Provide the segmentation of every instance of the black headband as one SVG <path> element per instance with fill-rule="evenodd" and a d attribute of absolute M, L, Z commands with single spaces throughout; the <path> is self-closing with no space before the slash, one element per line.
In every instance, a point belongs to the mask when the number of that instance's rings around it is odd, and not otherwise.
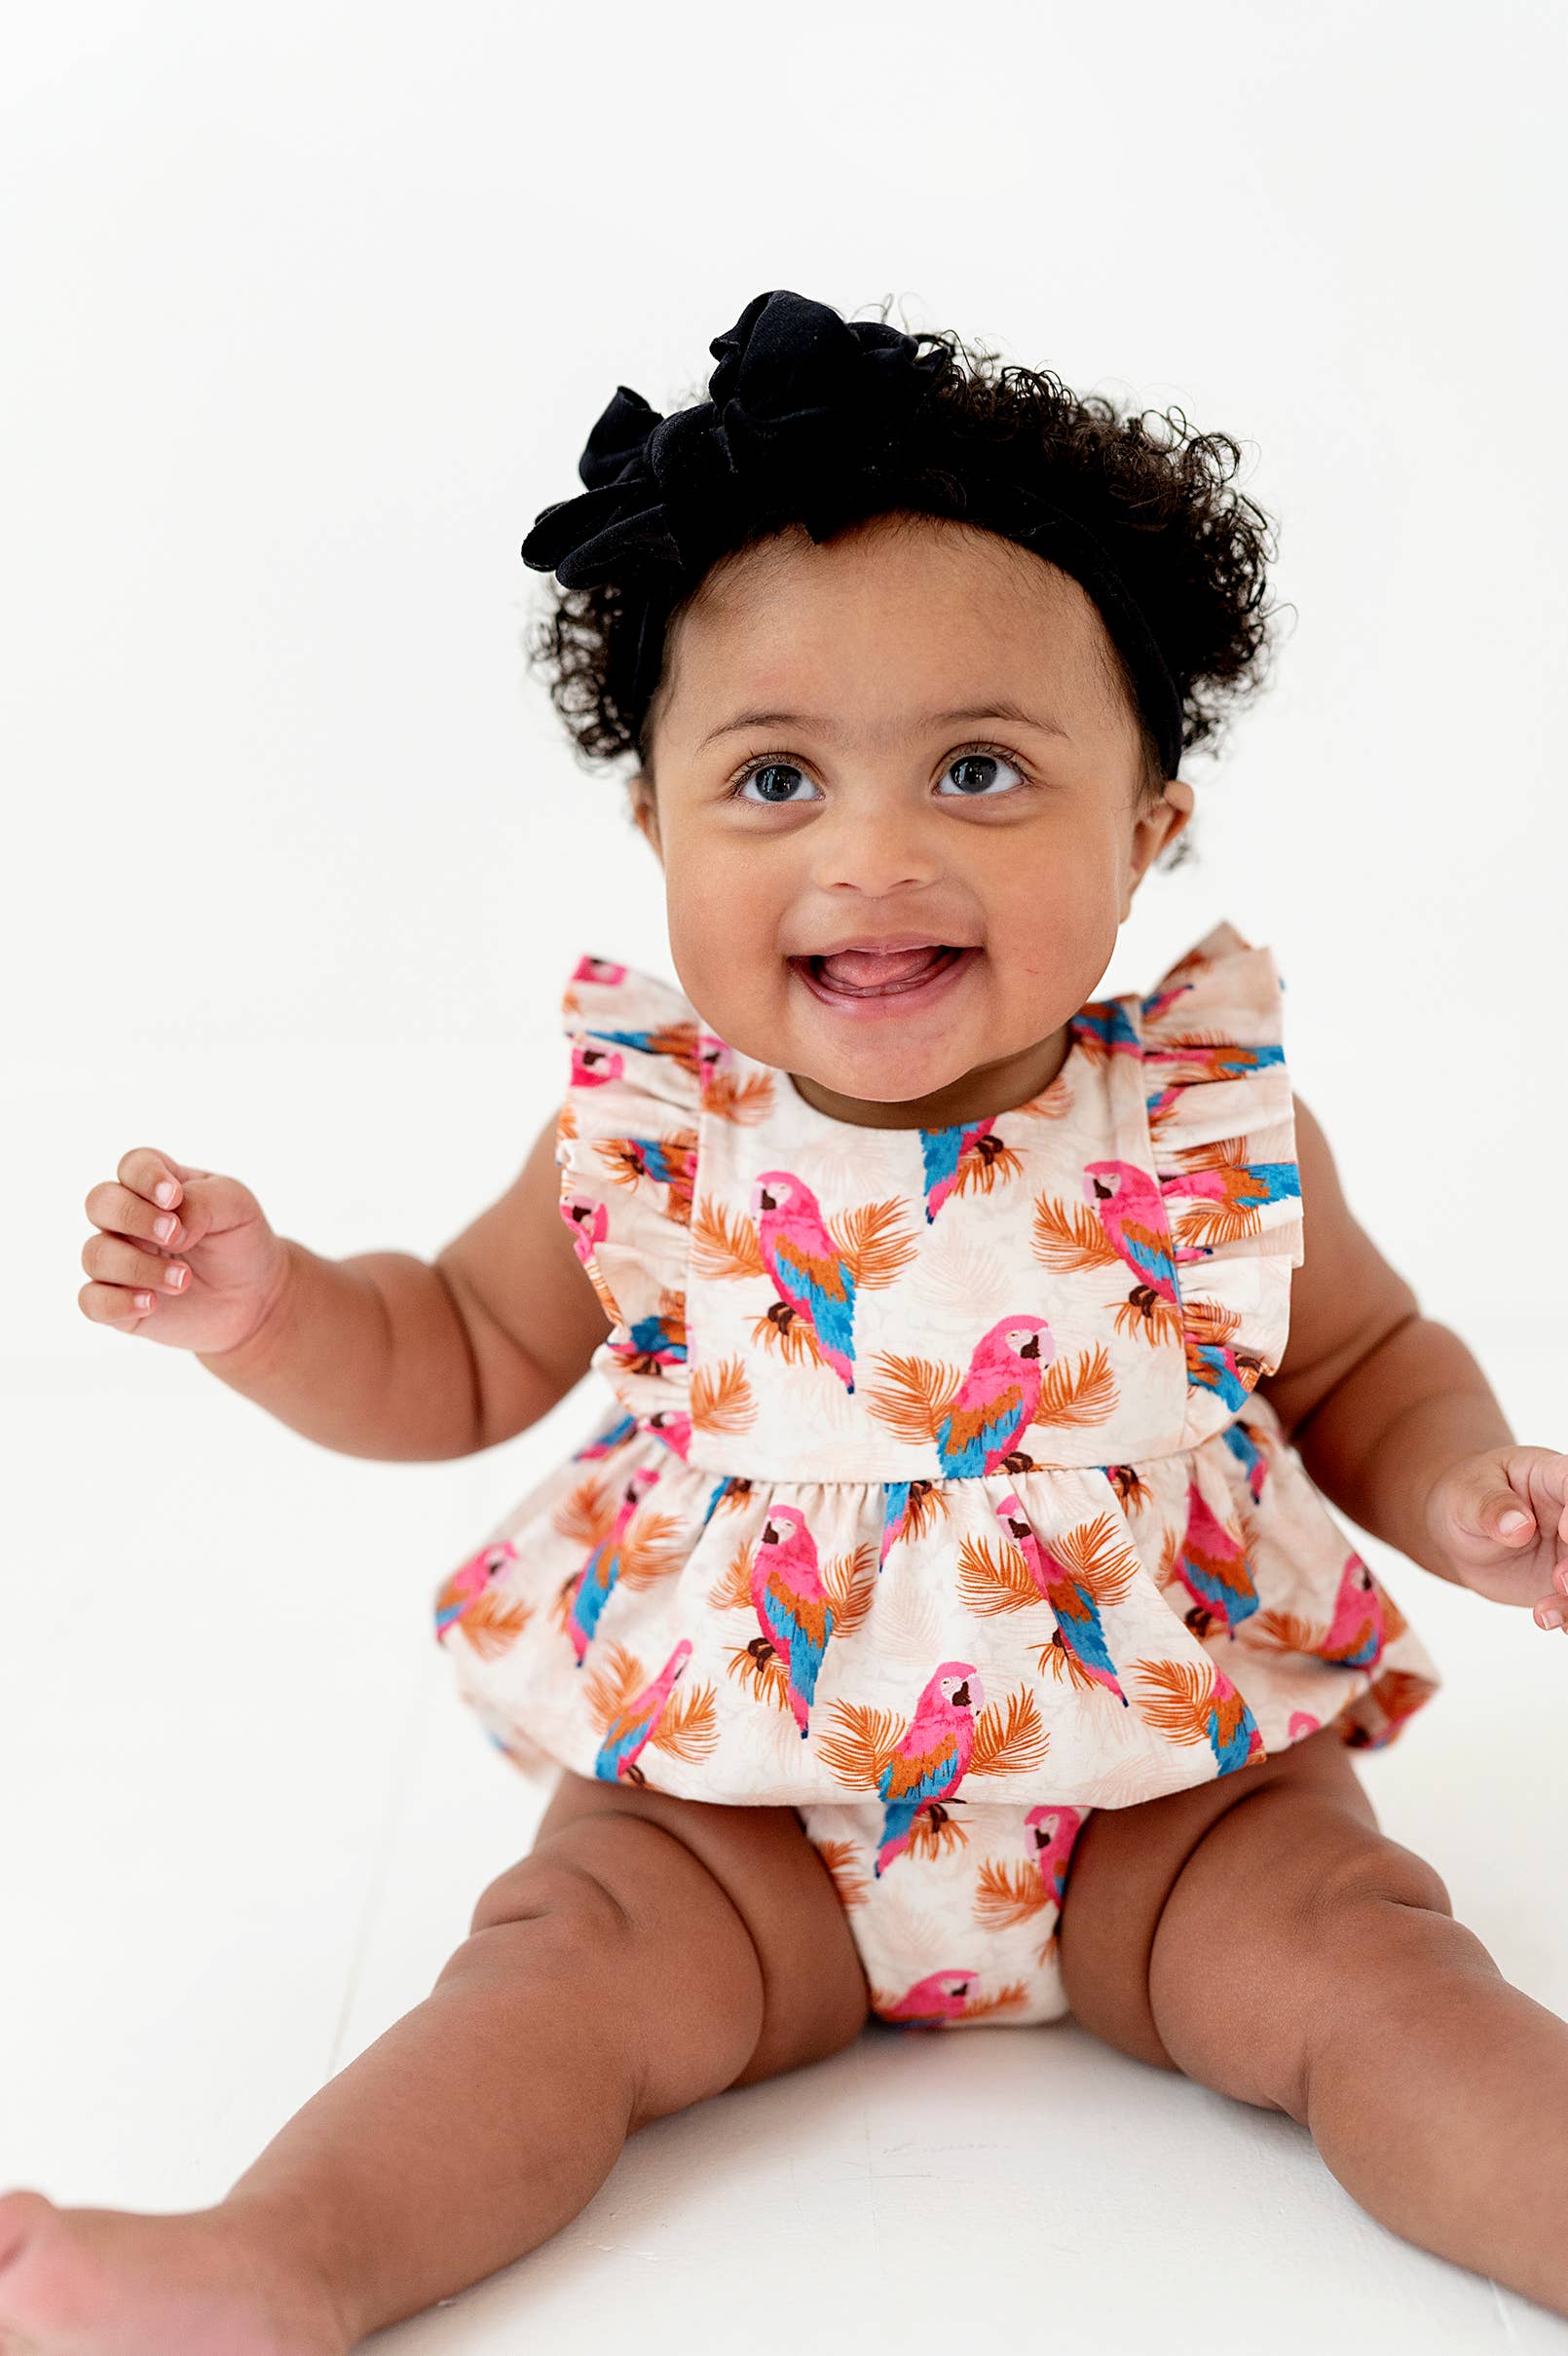
<path fill-rule="evenodd" d="M 730 330 L 713 340 L 709 399 L 664 418 L 623 384 L 598 418 L 578 465 L 585 492 L 541 509 L 521 547 L 529 568 L 553 573 L 565 589 L 614 583 L 630 628 L 609 683 L 617 709 L 635 734 L 657 685 L 669 614 L 719 555 L 735 543 L 737 528 L 802 522 L 819 543 L 850 521 L 896 505 L 969 521 L 1026 546 L 1078 580 L 1095 601 L 1127 665 L 1166 777 L 1175 777 L 1183 747 L 1182 697 L 1137 601 L 1098 534 L 1017 473 L 994 461 L 939 490 L 907 487 L 920 457 L 920 424 L 947 354 L 940 348 L 921 355 L 915 339 L 881 322 L 846 322 L 836 311 L 786 289 L 755 296 Z"/>

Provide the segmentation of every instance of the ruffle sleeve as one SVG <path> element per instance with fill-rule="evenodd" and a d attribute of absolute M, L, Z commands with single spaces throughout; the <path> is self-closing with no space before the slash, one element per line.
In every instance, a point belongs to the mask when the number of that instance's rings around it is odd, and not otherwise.
<path fill-rule="evenodd" d="M 670 984 L 610 960 L 583 955 L 562 994 L 562 1025 L 570 1046 L 570 1071 L 557 1128 L 561 1212 L 613 1328 L 592 1360 L 630 1415 L 660 1420 L 682 1418 L 688 1402 L 686 1290 L 704 1058 L 715 1050 L 689 1001 Z"/>
<path fill-rule="evenodd" d="M 1288 1331 L 1290 1272 L 1305 1256 L 1291 1085 L 1283 1048 L 1283 980 L 1270 948 L 1251 946 L 1228 920 L 1217 924 L 1165 972 L 1139 1005 L 1142 1066 L 1152 1158 L 1171 1232 L 1188 1383 L 1181 1447 L 1193 1446 L 1227 1425 L 1260 1379 L 1277 1370 Z"/>

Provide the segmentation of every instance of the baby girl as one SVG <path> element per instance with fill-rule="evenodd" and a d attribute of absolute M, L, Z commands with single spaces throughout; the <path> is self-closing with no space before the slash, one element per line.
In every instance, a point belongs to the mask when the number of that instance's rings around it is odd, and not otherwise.
<path fill-rule="evenodd" d="M 535 1423 L 593 1366 L 610 1387 L 580 1446 L 433 1583 L 434 1627 L 463 1699 L 512 1766 L 552 1782 L 532 1851 L 490 1886 L 429 1996 L 314 2097 L 214 2207 L 174 2217 L 59 2208 L 29 2188 L 0 2196 L 0 2336 L 74 2356 L 333 2356 L 532 2251 L 582 2208 L 647 2121 L 840 2051 L 875 2020 L 911 2035 L 1077 2020 L 1121 2051 L 1302 2123 L 1336 2179 L 1394 2231 L 1568 2314 L 1568 2026 L 1505 1981 L 1430 1863 L 1381 1832 L 1351 1754 L 1400 1739 L 1439 1686 L 1433 1660 L 1330 1509 L 1438 1576 L 1558 1629 L 1568 1592 L 1568 1455 L 1515 1440 L 1465 1343 L 1431 1319 L 1349 1211 L 1321 1127 L 1290 1088 L 1275 955 L 1221 918 L 1143 991 L 1095 997 L 1141 879 L 1194 809 L 1178 767 L 1262 676 L 1267 518 L 1234 488 L 1230 437 L 1158 430 L 1039 373 L 770 290 L 714 341 L 710 398 L 664 418 L 620 386 L 587 439 L 579 494 L 542 510 L 522 553 L 558 584 L 534 647 L 581 755 L 629 762 L 630 809 L 662 874 L 676 988 L 591 941 L 563 982 L 562 1099 L 509 1189 L 430 1263 L 391 1253 L 333 1263 L 275 1232 L 244 1183 L 136 1146 L 87 1195 L 86 1317 L 183 1350 L 295 1429 L 353 1455 L 429 1460 L 492 1448 Z"/>

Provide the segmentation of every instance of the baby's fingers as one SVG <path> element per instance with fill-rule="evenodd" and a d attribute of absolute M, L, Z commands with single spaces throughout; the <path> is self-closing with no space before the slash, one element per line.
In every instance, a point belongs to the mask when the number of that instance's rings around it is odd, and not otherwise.
<path fill-rule="evenodd" d="M 85 1210 L 94 1225 L 109 1232 L 174 1249 L 184 1240 L 184 1226 L 177 1212 L 159 1209 L 144 1194 L 122 1182 L 106 1181 L 94 1186 L 85 1199 Z"/>
<path fill-rule="evenodd" d="M 123 1287 L 131 1290 L 138 1289 L 177 1292 L 188 1285 L 190 1273 L 187 1263 L 139 1249 L 136 1244 L 121 1235 L 98 1233 L 89 1237 L 81 1252 L 82 1268 L 103 1288 Z M 79 1294 L 84 1310 L 89 1309 L 86 1300 Z"/>
<path fill-rule="evenodd" d="M 132 1148 L 123 1155 L 117 1169 L 117 1177 L 123 1186 L 162 1209 L 172 1208 L 179 1203 L 183 1190 L 183 1177 L 203 1175 L 176 1163 L 156 1148 Z"/>
<path fill-rule="evenodd" d="M 151 1289 L 132 1292 L 121 1287 L 98 1283 L 91 1283 L 80 1289 L 78 1295 L 79 1306 L 90 1321 L 103 1324 L 112 1328 L 133 1332 L 153 1311 L 156 1294 Z"/>

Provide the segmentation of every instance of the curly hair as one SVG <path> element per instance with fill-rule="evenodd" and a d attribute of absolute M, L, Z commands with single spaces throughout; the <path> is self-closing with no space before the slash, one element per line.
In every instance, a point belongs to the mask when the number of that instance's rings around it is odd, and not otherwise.
<path fill-rule="evenodd" d="M 1023 445 L 1036 468 L 1044 456 L 1055 495 L 1115 547 L 1116 560 L 1176 678 L 1182 683 L 1182 749 L 1218 751 L 1235 707 L 1265 685 L 1271 671 L 1273 609 L 1263 604 L 1274 524 L 1234 483 L 1242 446 L 1225 431 L 1197 432 L 1179 409 L 1125 411 L 1103 394 L 1078 395 L 1051 371 L 1002 363 L 997 353 L 966 344 L 951 329 L 915 332 L 916 346 L 943 355 L 935 375 L 929 426 L 906 472 L 870 490 L 856 520 L 901 511 L 946 513 L 969 474 L 973 455 L 987 460 Z M 634 729 L 613 692 L 628 617 L 615 582 L 571 590 L 551 582 L 547 615 L 527 631 L 525 654 L 547 677 L 550 700 L 567 727 L 581 766 L 597 766 L 628 755 L 649 770 L 656 697 Z M 1155 801 L 1164 788 L 1159 756 L 1119 652 L 1107 636 L 1104 651 L 1138 719 L 1142 792 Z M 761 522 L 739 522 L 720 563 L 784 528 L 776 511 Z M 700 584 L 692 580 L 668 617 L 667 631 Z M 1188 829 L 1178 837 L 1170 867 L 1188 854 Z"/>

